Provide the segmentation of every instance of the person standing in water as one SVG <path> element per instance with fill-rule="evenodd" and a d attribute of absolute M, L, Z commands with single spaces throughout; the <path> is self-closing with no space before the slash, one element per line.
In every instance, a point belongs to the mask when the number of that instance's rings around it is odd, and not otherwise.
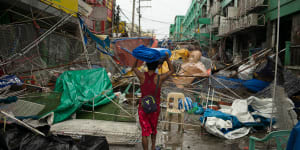
<path fill-rule="evenodd" d="M 157 103 L 157 109 L 155 112 L 149 113 L 145 113 L 141 105 L 141 100 L 140 100 L 138 108 L 139 120 L 142 130 L 142 142 L 143 148 L 144 150 L 148 150 L 148 138 L 151 134 L 152 147 L 150 149 L 155 150 L 156 137 L 158 120 L 160 112 L 160 98 L 161 86 L 165 80 L 174 73 L 174 69 L 169 59 L 169 55 L 166 51 L 166 60 L 168 65 L 169 71 L 166 73 L 159 75 L 155 73 L 156 69 L 162 65 L 157 61 L 150 63 L 146 63 L 148 70 L 148 72 L 143 72 L 145 73 L 140 72 L 137 67 L 138 60 L 136 60 L 132 68 L 136 75 L 139 79 L 140 81 L 140 85 L 142 96 L 142 98 L 148 95 L 155 95 L 156 105 Z M 156 85 L 158 79 L 159 79 L 158 84 L 159 85 Z M 157 86 L 157 93 L 155 92 L 156 90 L 156 86 Z"/>

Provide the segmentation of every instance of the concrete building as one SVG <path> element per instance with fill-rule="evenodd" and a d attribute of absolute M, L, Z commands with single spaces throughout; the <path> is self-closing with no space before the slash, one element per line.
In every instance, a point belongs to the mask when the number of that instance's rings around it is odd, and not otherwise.
<path fill-rule="evenodd" d="M 112 26 L 113 16 L 114 10 L 115 0 L 101 0 L 103 1 L 95 0 L 86 0 L 84 1 L 93 7 L 93 10 L 91 14 L 88 18 L 88 21 L 86 21 L 87 24 L 92 31 L 93 32 L 97 34 L 102 34 L 111 35 L 112 31 Z"/>
<path fill-rule="evenodd" d="M 234 56 L 239 56 L 246 57 L 260 50 L 267 48 L 274 48 L 276 43 L 277 9 L 277 0 L 193 0 L 186 14 L 182 23 L 182 28 L 181 32 L 176 34 L 182 34 L 183 36 L 178 39 L 174 38 L 175 41 L 193 41 L 204 50 L 208 51 L 213 48 L 220 49 L 224 52 L 230 53 Z M 285 53 L 281 53 L 280 57 L 287 67 L 295 69 L 300 63 L 296 58 L 300 56 L 298 52 L 300 39 L 300 30 L 299 26 L 300 22 L 300 0 L 281 0 L 280 25 L 280 37 L 279 50 L 286 48 L 288 49 Z M 174 29 L 170 27 L 170 34 L 174 35 Z"/>

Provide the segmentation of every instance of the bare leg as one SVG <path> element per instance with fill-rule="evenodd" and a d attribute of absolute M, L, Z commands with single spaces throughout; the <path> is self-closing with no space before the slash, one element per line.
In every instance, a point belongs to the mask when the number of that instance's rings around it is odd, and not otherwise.
<path fill-rule="evenodd" d="M 155 150 L 156 140 L 156 135 L 151 134 L 152 147 L 150 148 L 153 150 Z"/>
<path fill-rule="evenodd" d="M 144 150 L 148 150 L 148 140 L 147 136 L 142 136 L 142 142 L 143 148 Z"/>

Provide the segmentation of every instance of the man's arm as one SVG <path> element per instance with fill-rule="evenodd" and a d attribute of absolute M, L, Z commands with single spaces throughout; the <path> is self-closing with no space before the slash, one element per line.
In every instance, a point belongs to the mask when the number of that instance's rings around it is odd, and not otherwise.
<path fill-rule="evenodd" d="M 135 73 L 138 78 L 139 78 L 139 79 L 141 83 L 144 79 L 144 77 L 143 73 L 139 71 L 137 67 L 138 61 L 138 59 L 136 59 L 132 67 L 132 69 Z"/>
<path fill-rule="evenodd" d="M 160 82 L 161 84 L 170 76 L 174 73 L 174 68 L 169 58 L 169 55 L 166 51 L 166 60 L 168 65 L 169 71 L 166 73 L 162 74 L 160 78 Z"/>

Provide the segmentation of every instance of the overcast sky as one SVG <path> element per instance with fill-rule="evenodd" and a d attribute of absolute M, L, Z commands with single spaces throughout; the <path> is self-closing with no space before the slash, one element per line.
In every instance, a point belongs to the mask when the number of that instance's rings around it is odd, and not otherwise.
<path fill-rule="evenodd" d="M 176 15 L 185 15 L 189 6 L 191 2 L 191 0 L 152 0 L 151 2 L 141 1 L 141 6 L 151 6 L 151 8 L 141 8 L 142 17 L 141 22 L 142 29 L 143 31 L 154 30 L 155 34 L 156 34 L 158 39 L 162 39 L 163 38 L 169 34 L 169 28 L 170 24 L 174 23 L 174 19 Z M 132 14 L 133 0 L 116 0 L 117 5 L 120 5 L 120 7 L 123 11 L 125 14 L 120 13 L 122 21 L 131 22 L 132 18 Z M 135 24 L 138 24 L 138 15 L 136 10 L 135 20 Z M 138 0 L 136 0 L 136 8 L 138 8 Z M 124 16 L 126 15 L 127 17 Z"/>

